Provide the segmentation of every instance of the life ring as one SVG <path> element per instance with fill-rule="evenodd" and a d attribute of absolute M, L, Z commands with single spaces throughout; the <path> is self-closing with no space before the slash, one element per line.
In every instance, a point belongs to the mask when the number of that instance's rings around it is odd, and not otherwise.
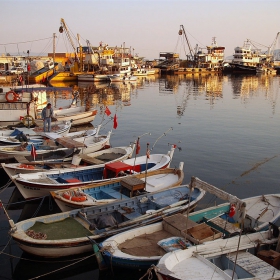
<path fill-rule="evenodd" d="M 62 194 L 62 197 L 68 200 L 70 200 L 76 202 L 83 202 L 87 200 L 87 198 L 85 194 L 81 192 L 71 191 L 72 192 L 68 191 L 67 191 Z"/>
<path fill-rule="evenodd" d="M 13 91 L 8 91 L 5 96 L 5 97 L 8 103 L 9 102 L 15 102 L 20 100 L 20 95 L 17 93 Z"/>
<path fill-rule="evenodd" d="M 22 122 L 26 127 L 26 124 L 28 124 L 28 119 L 29 121 L 29 125 L 31 121 L 32 126 L 33 124 L 34 126 L 35 122 L 34 118 L 30 115 L 27 115 L 23 117 Z"/>

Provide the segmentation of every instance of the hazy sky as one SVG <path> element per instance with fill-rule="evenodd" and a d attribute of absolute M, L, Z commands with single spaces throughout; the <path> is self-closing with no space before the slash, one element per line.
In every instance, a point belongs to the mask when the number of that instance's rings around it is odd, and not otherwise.
<path fill-rule="evenodd" d="M 76 34 L 80 35 L 82 45 L 86 45 L 86 40 L 90 41 L 91 45 L 96 46 L 102 41 L 110 46 L 121 46 L 125 41 L 125 46 L 134 49 L 134 53 L 149 59 L 159 58 L 159 52 L 176 52 L 180 54 L 180 58 L 185 59 L 185 52 L 189 53 L 184 37 L 177 34 L 182 24 L 193 49 L 197 43 L 200 48 L 211 44 L 212 37 L 216 37 L 217 44 L 225 47 L 226 56 L 232 55 L 236 46 L 242 46 L 246 39 L 252 40 L 258 48 L 265 50 L 272 45 L 280 28 L 280 0 L 218 0 L 214 1 L 206 0 L 112 0 L 31 0 L 0 0 L 1 15 L 0 20 L 1 30 L 0 39 L 0 53 L 23 54 L 28 50 L 32 53 L 53 53 L 53 33 L 56 33 L 56 52 L 69 52 L 73 51 L 65 35 L 58 32 L 61 18 L 65 20 L 75 44 L 77 47 Z M 280 48 L 277 42 L 276 49 Z"/>

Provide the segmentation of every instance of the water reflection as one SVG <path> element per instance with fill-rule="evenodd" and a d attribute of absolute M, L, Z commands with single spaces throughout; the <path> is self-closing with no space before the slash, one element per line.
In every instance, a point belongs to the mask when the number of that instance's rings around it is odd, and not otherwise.
<path fill-rule="evenodd" d="M 265 97 L 271 104 L 273 113 L 275 113 L 276 102 L 278 93 L 279 85 L 276 81 L 278 78 L 270 75 L 231 75 L 207 74 L 203 75 L 199 74 L 185 74 L 183 75 L 167 75 L 165 76 L 153 75 L 145 77 L 139 77 L 136 82 L 99 83 L 90 83 L 86 82 L 74 84 L 64 83 L 60 83 L 60 86 L 70 86 L 79 90 L 81 99 L 81 105 L 88 104 L 91 108 L 100 108 L 99 114 L 103 114 L 105 106 L 116 106 L 120 109 L 124 106 L 128 106 L 133 105 L 131 97 L 138 94 L 138 90 L 149 86 L 154 87 L 158 85 L 158 91 L 160 96 L 174 94 L 178 95 L 179 102 L 177 109 L 177 115 L 182 116 L 189 98 L 191 97 L 195 100 L 203 98 L 209 105 L 212 110 L 216 102 L 224 98 L 224 94 L 228 91 L 227 88 L 230 85 L 233 99 L 240 99 L 242 103 L 248 103 L 250 99 L 265 93 Z M 59 96 L 64 100 L 71 100 L 71 94 L 64 93 Z M 55 99 L 57 96 L 51 96 L 55 105 L 59 105 Z"/>

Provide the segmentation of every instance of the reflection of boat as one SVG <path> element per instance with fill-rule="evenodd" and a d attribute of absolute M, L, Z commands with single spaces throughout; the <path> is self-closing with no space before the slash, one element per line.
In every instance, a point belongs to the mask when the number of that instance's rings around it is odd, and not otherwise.
<path fill-rule="evenodd" d="M 93 249 L 89 239 L 99 240 L 105 237 L 113 235 L 131 228 L 138 227 L 158 221 L 169 215 L 182 212 L 187 211 L 188 207 L 194 207 L 204 196 L 205 192 L 196 187 L 191 193 L 187 186 L 177 186 L 169 189 L 154 193 L 149 193 L 124 200 L 96 207 L 89 207 L 51 215 L 28 219 L 15 224 L 10 232 L 11 236 L 22 250 L 31 254 L 47 257 L 56 257 L 69 256 L 89 252 Z"/>
<path fill-rule="evenodd" d="M 110 237 L 99 245 L 105 249 L 104 255 L 109 265 L 126 267 L 141 268 L 147 268 L 157 263 L 162 256 L 168 252 L 184 247 L 174 246 L 174 240 L 186 239 L 189 244 L 194 245 L 217 239 L 221 239 L 222 236 L 229 237 L 241 231 L 239 225 L 244 224 L 244 232 L 260 231 L 268 229 L 269 223 L 275 223 L 279 218 L 280 214 L 279 210 L 280 200 L 280 195 L 263 195 L 240 200 L 238 198 L 195 178 L 194 182 L 196 186 L 203 189 L 229 202 L 184 215 L 179 214 L 165 218 L 159 223 L 146 226 L 136 230 L 135 229 Z M 107 252 L 106 248 L 111 248 Z"/>
<path fill-rule="evenodd" d="M 257 74 L 261 74 L 274 75 L 277 73 L 277 70 L 272 67 L 267 66 L 263 65 L 258 67 L 257 66 L 256 72 Z"/>
<path fill-rule="evenodd" d="M 155 269 L 158 279 L 172 280 L 179 279 L 198 279 L 260 279 L 264 280 L 280 278 L 280 272 L 277 268 L 278 266 L 276 262 L 280 254 L 272 250 L 267 250 L 272 244 L 276 244 L 279 233 L 276 236 L 270 237 L 270 233 L 267 231 L 248 234 L 241 237 L 237 236 L 227 239 L 222 239 L 209 242 L 191 247 L 185 250 L 178 250 L 168 253 L 161 258 Z"/>

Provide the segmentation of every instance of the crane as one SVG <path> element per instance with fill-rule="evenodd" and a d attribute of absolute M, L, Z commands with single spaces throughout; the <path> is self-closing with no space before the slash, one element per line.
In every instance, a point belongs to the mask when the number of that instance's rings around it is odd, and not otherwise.
<path fill-rule="evenodd" d="M 185 38 L 186 39 L 190 54 L 191 61 L 192 60 L 194 60 L 194 52 L 191 46 L 187 36 L 183 25 L 180 25 L 179 35 L 180 35 L 184 34 Z"/>
<path fill-rule="evenodd" d="M 65 33 L 75 53 L 76 53 L 76 48 L 74 43 L 70 34 L 67 26 L 63 18 L 61 18 L 61 25 L 59 29 L 59 32 L 62 33 L 65 31 Z"/>
<path fill-rule="evenodd" d="M 73 49 L 75 56 L 75 61 L 79 62 L 78 61 L 78 57 L 76 48 L 74 43 L 70 34 L 67 26 L 63 18 L 61 18 L 61 25 L 59 29 L 59 32 L 62 33 L 65 31 L 65 33 Z"/>

